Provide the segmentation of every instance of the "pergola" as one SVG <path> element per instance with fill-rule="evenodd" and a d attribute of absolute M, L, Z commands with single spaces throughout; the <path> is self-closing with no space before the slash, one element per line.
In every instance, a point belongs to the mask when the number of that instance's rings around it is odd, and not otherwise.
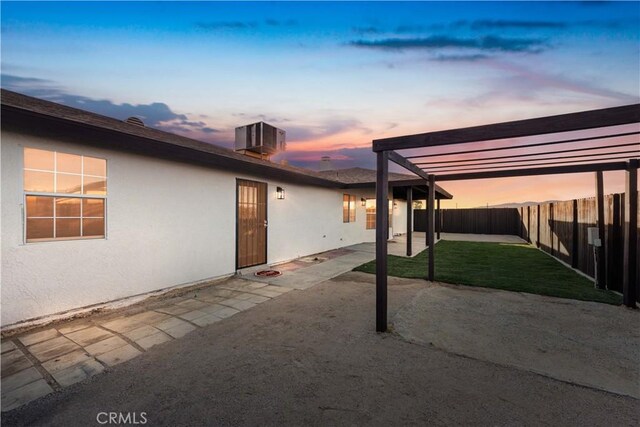
<path fill-rule="evenodd" d="M 508 122 L 373 140 L 373 150 L 377 156 L 376 204 L 378 211 L 376 218 L 376 328 L 380 333 L 387 330 L 387 250 L 389 171 L 389 160 L 427 181 L 428 189 L 427 218 L 428 280 L 433 281 L 435 274 L 434 236 L 435 220 L 435 182 L 595 172 L 599 237 L 604 243 L 603 171 L 626 170 L 624 245 L 623 300 L 627 307 L 636 307 L 638 249 L 637 245 L 638 175 L 640 144 L 636 135 L 640 133 L 640 104 L 624 106 Z M 513 145 L 511 138 L 537 138 L 541 136 L 554 136 L 549 140 Z M 563 135 L 565 133 L 590 130 L 590 135 Z M 473 158 L 447 158 L 447 156 L 466 156 L 473 153 Z M 413 150 L 407 156 L 399 155 L 399 150 Z M 408 245 L 411 240 L 411 225 L 408 220 Z M 485 155 L 490 152 L 506 152 L 501 156 Z M 487 147 L 487 141 L 497 145 Z"/>

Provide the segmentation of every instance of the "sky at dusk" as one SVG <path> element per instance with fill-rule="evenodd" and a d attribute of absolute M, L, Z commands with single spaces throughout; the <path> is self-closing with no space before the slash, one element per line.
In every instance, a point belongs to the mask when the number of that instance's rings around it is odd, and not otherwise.
<path fill-rule="evenodd" d="M 334 167 L 375 167 L 370 141 L 379 138 L 630 104 L 640 102 L 640 2 L 364 2 L 344 3 L 322 2 L 199 2 L 195 3 L 145 2 L 1 2 L 1 56 L 2 87 L 121 119 L 136 115 L 150 126 L 231 148 L 234 127 L 262 120 L 287 130 L 288 150 L 274 159 L 316 169 L 322 155 L 331 156 Z M 459 207 L 592 196 L 595 191 L 593 173 L 560 177 L 518 178 L 442 184 L 455 197 L 443 207 Z M 605 174 L 605 192 L 623 192 L 623 172 Z"/>

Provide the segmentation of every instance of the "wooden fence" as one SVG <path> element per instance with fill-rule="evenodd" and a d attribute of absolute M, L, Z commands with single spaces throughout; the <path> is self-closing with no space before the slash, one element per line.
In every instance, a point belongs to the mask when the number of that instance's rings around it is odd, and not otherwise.
<path fill-rule="evenodd" d="M 582 199 L 534 205 L 518 208 L 442 209 L 441 231 L 453 233 L 498 234 L 508 234 L 520 236 L 546 252 L 593 278 L 595 271 L 593 247 L 588 244 L 588 228 L 596 226 L 597 212 L 595 198 Z M 605 238 L 603 243 L 605 248 L 606 281 L 609 289 L 622 292 L 622 283 L 624 240 L 624 194 L 612 194 L 604 196 L 605 230 Z M 414 210 L 414 231 L 426 231 L 426 210 Z M 640 284 L 637 293 L 640 302 Z M 640 248 L 640 233 L 638 233 L 638 244 Z M 638 277 L 640 277 L 640 262 L 638 266 Z M 637 214 L 640 225 L 640 210 Z M 436 223 L 440 220 L 436 214 Z"/>
<path fill-rule="evenodd" d="M 595 198 L 582 199 L 527 206 L 519 208 L 520 228 L 517 234 L 551 255 L 561 260 L 588 275 L 594 278 L 595 271 L 593 247 L 588 244 L 588 228 L 596 226 L 597 214 Z M 622 292 L 622 286 L 624 227 L 624 194 L 604 195 L 605 235 L 604 243 L 605 255 L 606 281 L 609 289 Z M 640 275 L 640 264 L 636 273 Z M 640 233 L 637 241 L 640 246 Z M 640 220 L 640 212 L 636 213 Z"/>
<path fill-rule="evenodd" d="M 440 212 L 442 216 L 441 228 L 441 232 L 458 233 L 489 234 L 505 234 L 520 235 L 520 218 L 518 209 L 514 208 L 479 208 L 477 209 L 442 209 Z M 426 210 L 414 210 L 414 230 L 426 232 Z M 436 211 L 436 223 L 440 220 Z"/>

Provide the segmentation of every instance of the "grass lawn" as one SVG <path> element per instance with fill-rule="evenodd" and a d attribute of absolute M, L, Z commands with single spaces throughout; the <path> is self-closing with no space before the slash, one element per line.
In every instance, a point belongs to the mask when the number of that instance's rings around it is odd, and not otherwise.
<path fill-rule="evenodd" d="M 565 298 L 614 304 L 621 304 L 622 297 L 610 291 L 595 289 L 592 282 L 530 245 L 479 242 L 441 241 L 435 245 L 435 277 L 437 281 L 449 283 L 485 287 Z M 407 278 L 426 278 L 428 251 L 425 250 L 412 258 L 388 256 L 388 275 Z M 353 270 L 375 274 L 375 260 L 357 267 Z"/>

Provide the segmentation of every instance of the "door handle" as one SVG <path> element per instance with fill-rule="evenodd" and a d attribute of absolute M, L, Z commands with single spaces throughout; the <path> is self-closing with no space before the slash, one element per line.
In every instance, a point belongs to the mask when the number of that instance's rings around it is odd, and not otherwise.
<path fill-rule="evenodd" d="M 268 221 L 266 220 L 264 220 L 264 227 L 268 227 Z"/>

